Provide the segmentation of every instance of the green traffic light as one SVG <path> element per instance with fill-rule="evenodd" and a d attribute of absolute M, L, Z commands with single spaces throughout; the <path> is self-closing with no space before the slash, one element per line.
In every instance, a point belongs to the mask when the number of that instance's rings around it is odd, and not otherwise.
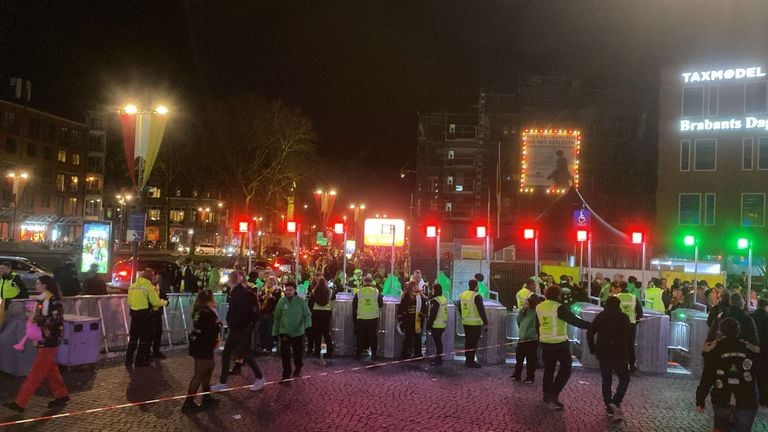
<path fill-rule="evenodd" d="M 748 249 L 749 247 L 749 240 L 745 238 L 739 238 L 737 242 L 737 245 L 738 249 Z"/>
<path fill-rule="evenodd" d="M 684 238 L 684 244 L 687 246 L 694 246 L 696 240 L 694 236 L 690 235 L 686 235 Z"/>

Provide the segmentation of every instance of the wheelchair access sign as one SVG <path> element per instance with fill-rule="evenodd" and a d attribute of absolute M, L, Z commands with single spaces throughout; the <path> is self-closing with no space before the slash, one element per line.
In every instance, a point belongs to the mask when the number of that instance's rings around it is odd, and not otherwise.
<path fill-rule="evenodd" d="M 590 210 L 584 209 L 580 209 L 578 210 L 574 210 L 573 217 L 573 225 L 575 229 L 579 229 L 584 228 L 589 229 L 591 226 L 591 217 L 592 215 Z"/>

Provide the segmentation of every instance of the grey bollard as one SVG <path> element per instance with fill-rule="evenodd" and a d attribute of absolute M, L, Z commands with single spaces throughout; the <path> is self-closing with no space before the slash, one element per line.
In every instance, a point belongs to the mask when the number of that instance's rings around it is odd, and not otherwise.
<path fill-rule="evenodd" d="M 352 313 L 352 302 L 353 296 L 349 293 L 337 293 L 336 298 L 332 303 L 331 330 L 331 336 L 333 340 L 334 350 L 334 355 L 353 355 L 355 347 L 354 327 Z"/>
<path fill-rule="evenodd" d="M 588 343 L 586 339 L 586 332 L 584 332 L 580 359 L 582 366 L 586 368 L 592 368 L 599 369 L 599 361 L 596 356 L 589 352 Z M 591 306 L 586 306 L 581 309 L 581 318 L 586 321 L 593 322 L 597 315 L 602 312 L 603 308 L 595 305 L 589 305 Z"/>
<path fill-rule="evenodd" d="M 509 343 L 506 336 L 507 316 L 507 308 L 497 301 L 488 299 L 484 299 L 484 306 L 486 315 L 488 320 L 488 324 L 483 331 L 479 342 L 476 357 L 480 363 L 487 364 L 504 364 L 506 361 L 506 351 Z"/>
<path fill-rule="evenodd" d="M 452 303 L 448 303 L 447 306 L 448 319 L 445 330 L 442 337 L 444 355 L 443 353 L 443 360 L 453 360 L 455 356 L 454 350 L 455 348 L 455 334 L 454 330 L 456 325 L 456 307 Z M 426 355 L 431 356 L 436 354 L 435 344 L 430 334 L 427 334 Z"/>
<path fill-rule="evenodd" d="M 636 365 L 639 370 L 643 372 L 660 373 L 665 373 L 667 369 L 669 337 L 669 316 L 648 309 L 644 309 L 644 318 L 637 323 L 636 328 L 636 345 L 635 349 L 636 359 Z"/>
<path fill-rule="evenodd" d="M 377 356 L 385 358 L 396 358 L 400 356 L 404 337 L 397 330 L 397 308 L 400 302 L 400 298 L 386 296 L 382 299 L 384 304 L 381 312 L 379 322 Z"/>

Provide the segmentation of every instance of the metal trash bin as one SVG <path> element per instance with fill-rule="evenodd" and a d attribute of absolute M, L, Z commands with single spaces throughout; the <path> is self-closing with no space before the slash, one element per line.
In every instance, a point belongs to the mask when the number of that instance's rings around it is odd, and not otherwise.
<path fill-rule="evenodd" d="M 448 320 L 447 321 L 445 330 L 442 337 L 443 347 L 443 360 L 453 360 L 455 356 L 454 350 L 455 346 L 455 337 L 453 329 L 455 328 L 456 312 L 456 308 L 454 304 L 448 302 L 447 307 Z M 430 333 L 427 336 L 426 356 L 431 356 L 436 354 L 435 345 Z"/>
<path fill-rule="evenodd" d="M 90 317 L 64 314 L 64 328 L 61 345 L 59 347 L 56 358 L 58 363 L 64 366 L 74 366 L 97 363 L 99 359 L 101 334 L 100 319 L 96 317 Z"/>
<path fill-rule="evenodd" d="M 354 355 L 355 341 L 352 313 L 352 303 L 353 297 L 351 293 L 341 292 L 336 294 L 336 298 L 332 303 L 331 330 L 331 336 L 333 340 L 334 350 L 334 355 Z"/>
<path fill-rule="evenodd" d="M 583 332 L 580 360 L 583 367 L 588 368 L 599 368 L 599 362 L 596 356 L 589 352 L 588 343 L 586 339 L 586 332 Z M 597 315 L 602 312 L 603 308 L 599 306 L 591 304 L 584 304 L 581 308 L 580 313 L 581 319 L 592 323 Z"/>
<path fill-rule="evenodd" d="M 480 363 L 487 364 L 504 364 L 506 360 L 507 338 L 507 308 L 496 300 L 484 299 L 484 307 L 488 322 L 487 328 L 482 332 L 476 357 Z"/>
<path fill-rule="evenodd" d="M 669 316 L 649 309 L 643 309 L 644 318 L 637 323 L 636 328 L 635 348 L 636 360 L 636 366 L 641 372 L 665 373 L 667 369 L 669 338 Z"/>
<path fill-rule="evenodd" d="M 395 358 L 399 357 L 401 353 L 404 336 L 397 331 L 397 309 L 400 303 L 400 298 L 396 297 L 384 296 L 379 322 L 377 356 L 385 358 Z"/>
<path fill-rule="evenodd" d="M 5 314 L 2 330 L 0 334 L 0 370 L 11 375 L 19 377 L 27 374 L 33 363 L 36 355 L 35 343 L 27 340 L 24 351 L 18 351 L 13 348 L 25 335 L 27 318 L 25 314 L 25 300 L 13 300 Z"/>

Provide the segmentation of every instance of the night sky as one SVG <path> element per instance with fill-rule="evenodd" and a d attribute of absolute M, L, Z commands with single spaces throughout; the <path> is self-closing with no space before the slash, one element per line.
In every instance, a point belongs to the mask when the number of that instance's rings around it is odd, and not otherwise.
<path fill-rule="evenodd" d="M 573 1 L 359 1 L 254 1 L 244 2 L 160 1 L 0 1 L 0 76 L 24 76 L 33 81 L 33 105 L 77 120 L 90 106 L 116 105 L 136 88 L 150 87 L 168 95 L 180 115 L 194 111 L 191 107 L 236 95 L 252 93 L 283 100 L 303 110 L 315 123 L 320 154 L 334 160 L 333 172 L 316 183 L 335 183 L 338 175 L 357 178 L 365 176 L 396 185 L 382 200 L 408 189 L 399 180 L 398 169 L 415 158 L 417 112 L 464 111 L 476 103 L 478 89 L 502 87 L 520 74 L 565 75 L 655 93 L 659 68 L 664 64 L 697 62 L 718 64 L 766 50 L 768 9 L 763 1 Z M 365 185 L 345 198 L 364 197 L 382 184 Z"/>

